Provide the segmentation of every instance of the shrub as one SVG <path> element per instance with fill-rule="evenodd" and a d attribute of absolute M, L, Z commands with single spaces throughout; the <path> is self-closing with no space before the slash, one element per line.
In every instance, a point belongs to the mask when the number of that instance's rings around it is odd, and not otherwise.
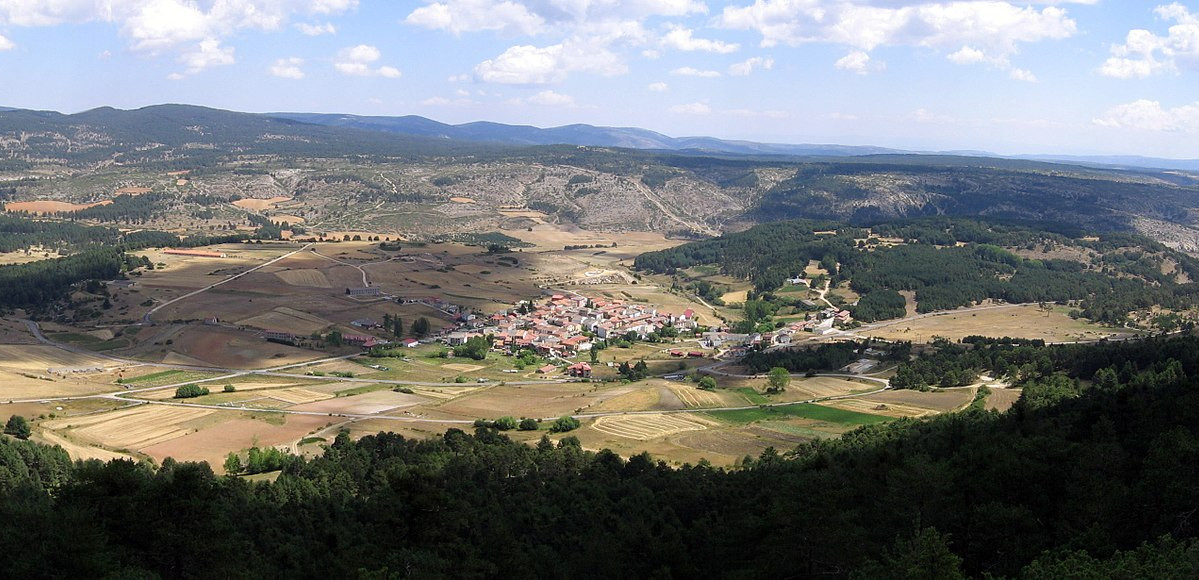
<path fill-rule="evenodd" d="M 195 384 L 188 384 L 179 387 L 176 391 L 175 398 L 177 399 L 192 398 L 210 394 L 209 389 Z"/>

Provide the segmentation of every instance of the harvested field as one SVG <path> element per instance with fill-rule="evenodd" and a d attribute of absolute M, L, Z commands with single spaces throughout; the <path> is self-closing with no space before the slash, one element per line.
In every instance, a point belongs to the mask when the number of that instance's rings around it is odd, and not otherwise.
<path fill-rule="evenodd" d="M 1008 337 L 1046 340 L 1050 342 L 1093 340 L 1110 336 L 1120 330 L 1094 324 L 1082 319 L 1073 319 L 1068 316 L 1069 308 L 1055 308 L 1050 311 L 1041 310 L 1038 305 L 1031 304 L 1000 308 L 984 309 L 967 309 L 943 313 L 916 320 L 910 320 L 887 323 L 875 328 L 863 329 L 860 334 L 867 336 L 924 343 L 931 341 L 935 335 L 954 341 L 972 335 L 985 335 L 991 337 Z"/>
<path fill-rule="evenodd" d="M 303 404 L 332 398 L 333 394 L 324 393 L 298 387 L 293 388 L 273 390 L 266 394 L 269 397 L 292 404 Z"/>
<path fill-rule="evenodd" d="M 726 464 L 748 455 L 756 457 L 767 447 L 773 446 L 777 449 L 787 449 L 795 446 L 797 442 L 788 440 L 785 436 L 776 434 L 770 432 L 755 434 L 745 430 L 708 430 L 682 433 L 673 439 L 680 445 L 715 454 L 725 459 Z"/>
<path fill-rule="evenodd" d="M 103 446 L 118 449 L 137 449 L 186 435 L 198 430 L 196 422 L 214 413 L 213 410 L 146 404 L 129 409 L 83 417 L 72 417 L 48 421 L 42 425 L 50 429 L 67 429 L 78 437 Z"/>
<path fill-rule="evenodd" d="M 0 345 L 0 367 L 21 371 L 36 371 L 44 373 L 48 368 L 69 367 L 103 367 L 114 363 L 106 359 L 67 351 L 46 345 Z"/>
<path fill-rule="evenodd" d="M 785 392 L 775 399 L 781 402 L 785 402 L 838 396 L 861 392 L 866 392 L 879 389 L 883 385 L 867 383 L 832 377 L 811 377 L 809 378 L 793 378 Z"/>
<path fill-rule="evenodd" d="M 864 396 L 861 400 L 890 405 L 902 405 L 926 409 L 936 412 L 946 412 L 959 409 L 967 405 L 974 399 L 974 389 L 964 388 L 929 392 L 923 392 L 911 390 L 895 390 Z"/>
<path fill-rule="evenodd" d="M 188 461 L 207 461 L 214 470 L 221 471 L 226 455 L 230 452 L 248 448 L 255 445 L 262 447 L 293 444 L 307 434 L 328 424 L 333 418 L 316 416 L 286 415 L 282 424 L 276 424 L 245 418 L 238 418 L 223 423 L 216 427 L 206 429 L 164 442 L 142 448 L 142 452 L 160 462 L 167 457 Z"/>
<path fill-rule="evenodd" d="M 595 405 L 590 410 L 594 412 L 648 410 L 656 409 L 660 402 L 660 394 L 658 388 L 646 388 L 631 385 L 620 389 L 622 391 Z"/>
<path fill-rule="evenodd" d="M 92 207 L 111 204 L 112 200 L 107 200 L 86 204 L 79 204 L 57 201 L 42 200 L 40 201 L 16 202 L 10 202 L 5 204 L 5 212 L 25 212 L 45 214 L 69 212 L 78 211 Z"/>
<path fill-rule="evenodd" d="M 682 415 L 647 414 L 639 415 L 612 417 L 602 417 L 596 420 L 591 427 L 596 430 L 606 434 L 643 441 L 686 431 L 695 431 L 707 429 L 707 425 Z"/>
<path fill-rule="evenodd" d="M 988 395 L 985 406 L 986 410 L 995 410 L 1004 412 L 1011 408 L 1020 397 L 1022 393 L 1022 389 L 1005 388 L 991 388 L 991 393 Z"/>
<path fill-rule="evenodd" d="M 690 386 L 672 386 L 667 387 L 670 391 L 682 401 L 688 408 L 711 407 L 720 407 L 726 404 L 718 394 L 714 392 L 701 390 Z"/>
<path fill-rule="evenodd" d="M 0 370 L 0 401 L 82 395 L 96 393 L 115 389 L 109 382 L 112 375 L 74 375 L 64 376 L 47 374 L 44 370 L 37 372 Z"/>
<path fill-rule="evenodd" d="M 106 462 L 111 460 L 120 459 L 137 460 L 132 455 L 110 451 L 99 447 L 79 444 L 51 431 L 41 431 L 33 438 L 47 445 L 57 445 L 63 448 L 73 460 L 97 459 Z"/>
<path fill-rule="evenodd" d="M 862 399 L 843 399 L 824 403 L 824 405 L 850 411 L 900 418 L 905 417 L 921 417 L 934 415 L 938 412 L 927 408 L 897 403 L 883 403 Z"/>
<path fill-rule="evenodd" d="M 211 327 L 196 327 L 187 329 L 176 337 L 170 351 L 164 355 L 163 359 L 182 356 L 188 359 L 203 361 L 206 366 L 245 369 L 271 367 L 317 359 L 323 354 L 285 345 L 267 342 L 248 333 L 227 329 Z"/>
<path fill-rule="evenodd" d="M 477 202 L 474 199 L 463 197 L 450 197 L 450 201 L 455 203 L 472 204 Z"/>
<path fill-rule="evenodd" d="M 600 389 L 594 384 L 568 383 L 566 384 L 518 385 L 495 386 L 483 389 L 440 405 L 437 410 L 463 419 L 485 418 L 492 419 L 507 415 L 518 417 L 548 418 L 589 410 L 591 406 L 612 397 L 629 392 L 623 388 Z"/>
<path fill-rule="evenodd" d="M 276 204 L 292 200 L 289 197 L 278 196 L 266 199 L 261 199 L 245 198 L 232 202 L 232 205 L 244 209 L 259 211 L 269 208 Z"/>
<path fill-rule="evenodd" d="M 410 407 L 426 403 L 426 399 L 418 396 L 386 390 L 381 390 L 354 396 L 335 398 L 322 401 L 297 405 L 292 410 L 338 413 L 367 414 L 378 413 L 402 407 Z"/>
<path fill-rule="evenodd" d="M 322 271 L 315 269 L 298 269 L 294 270 L 287 270 L 276 272 L 273 274 L 289 285 L 296 286 L 320 288 L 331 288 L 332 286 L 328 279 Z"/>
<path fill-rule="evenodd" d="M 266 330 L 283 331 L 306 336 L 334 325 L 333 322 L 287 307 L 278 307 L 269 312 L 236 321 L 238 325 L 254 327 Z"/>

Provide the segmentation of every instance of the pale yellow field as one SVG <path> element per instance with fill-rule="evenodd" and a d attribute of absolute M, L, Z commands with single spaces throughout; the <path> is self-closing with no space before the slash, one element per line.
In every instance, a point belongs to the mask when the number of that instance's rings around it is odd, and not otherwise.
<path fill-rule="evenodd" d="M 689 408 L 710 407 L 717 407 L 726 406 L 727 403 L 716 393 L 711 391 L 704 391 L 689 385 L 672 385 L 667 388 L 673 393 Z"/>
<path fill-rule="evenodd" d="M 147 404 L 129 409 L 83 417 L 72 417 L 47 421 L 42 425 L 49 429 L 67 429 L 74 435 L 89 442 L 116 449 L 136 449 L 162 442 L 199 430 L 197 425 L 189 424 L 217 412 L 212 410 Z"/>
<path fill-rule="evenodd" d="M 48 368 L 61 367 L 102 367 L 113 363 L 105 359 L 66 351 L 47 345 L 0 345 L 0 367 L 21 371 L 34 371 L 45 372 Z"/>
<path fill-rule="evenodd" d="M 238 325 L 248 326 L 262 329 L 289 332 L 302 335 L 308 335 L 334 325 L 332 322 L 310 314 L 286 307 L 278 307 L 269 312 L 237 321 Z"/>
<path fill-rule="evenodd" d="M 822 405 L 863 413 L 896 417 L 922 417 L 935 414 L 938 412 L 926 408 L 895 403 L 883 403 L 859 399 L 841 399 L 822 403 Z"/>
<path fill-rule="evenodd" d="M 1067 309 L 1056 308 L 1047 312 L 1031 304 L 996 309 L 972 311 L 968 310 L 954 311 L 917 320 L 900 322 L 861 332 L 864 336 L 921 343 L 929 342 L 936 336 L 956 340 L 972 335 L 1037 339 L 1056 342 L 1099 339 L 1121 331 L 1084 321 L 1072 319 L 1067 315 Z"/>
<path fill-rule="evenodd" d="M 282 280 L 289 285 L 322 288 L 332 288 L 330 282 L 322 271 L 315 269 L 297 269 L 275 272 L 274 275 Z"/>
<path fill-rule="evenodd" d="M 268 396 L 291 404 L 300 404 L 313 402 L 322 400 L 332 398 L 333 394 L 324 393 L 298 387 L 296 388 L 280 389 L 269 392 Z"/>
<path fill-rule="evenodd" d="M 592 424 L 591 428 L 609 435 L 644 441 L 686 431 L 695 431 L 707 429 L 707 425 L 687 416 L 679 415 L 652 414 L 611 417 L 601 417 Z"/>
<path fill-rule="evenodd" d="M 21 211 L 35 213 L 50 213 L 71 212 L 103 205 L 111 204 L 113 200 L 105 200 L 98 202 L 86 204 L 75 204 L 66 202 L 42 200 L 40 201 L 16 202 L 10 202 L 5 204 L 5 211 L 10 212 Z"/>
<path fill-rule="evenodd" d="M 232 202 L 232 205 L 245 209 L 249 209 L 258 211 L 269 208 L 274 205 L 285 201 L 289 201 L 293 198 L 288 197 L 279 196 L 266 199 L 259 199 L 245 198 Z"/>
<path fill-rule="evenodd" d="M 49 431 L 41 431 L 34 437 L 49 445 L 58 445 L 66 451 L 73 460 L 97 459 L 105 462 L 117 459 L 123 459 L 136 460 L 133 456 L 127 454 L 115 452 L 98 447 L 76 443 L 56 433 Z"/>

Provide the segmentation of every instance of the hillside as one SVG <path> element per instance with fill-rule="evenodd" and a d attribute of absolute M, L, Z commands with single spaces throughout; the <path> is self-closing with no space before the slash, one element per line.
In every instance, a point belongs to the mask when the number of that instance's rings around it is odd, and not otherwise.
<path fill-rule="evenodd" d="M 116 187 L 105 190 L 99 184 L 123 183 L 152 186 L 186 207 L 197 192 L 196 205 L 242 197 L 293 199 L 286 213 L 330 229 L 364 229 L 422 237 L 501 228 L 523 228 L 545 222 L 605 230 L 654 230 L 685 236 L 708 236 L 778 219 L 813 218 L 864 224 L 912 216 L 938 215 L 1049 220 L 1100 230 L 1136 231 L 1185 250 L 1199 250 L 1199 179 L 1187 173 L 1155 170 L 1126 170 L 985 157 L 888 154 L 846 156 L 877 151 L 818 146 L 781 155 L 751 144 L 733 154 L 710 146 L 703 140 L 688 142 L 640 130 L 570 126 L 550 130 L 485 123 L 451 126 L 417 117 L 381 118 L 297 115 L 286 118 L 178 105 L 164 105 L 129 111 L 104 108 L 73 115 L 19 110 L 0 112 L 0 170 L 11 185 L 0 192 L 9 201 L 44 199 L 80 203 L 103 201 Z M 162 176 L 170 170 L 191 170 L 187 189 Z M 561 142 L 605 142 L 628 148 L 542 144 Z M 640 147 L 686 148 L 686 152 L 646 151 Z M 179 222 L 160 222 L 156 227 L 179 227 Z"/>
<path fill-rule="evenodd" d="M 1079 315 L 1098 322 L 1121 325 L 1144 322 L 1165 312 L 1187 312 L 1199 305 L 1196 297 L 1199 287 L 1191 281 L 1199 278 L 1199 261 L 1144 237 L 1126 234 L 1096 234 L 1074 227 L 944 218 L 931 218 L 878 224 L 870 228 L 806 221 L 773 222 L 741 232 L 638 256 L 634 267 L 651 272 L 674 275 L 674 285 L 693 288 L 705 277 L 699 267 L 713 268 L 725 275 L 753 282 L 754 288 L 748 299 L 762 299 L 774 309 L 802 309 L 806 287 L 844 287 L 861 297 L 849 306 L 856 319 L 866 322 L 904 317 L 908 305 L 900 292 L 911 292 L 919 314 L 990 302 L 1074 304 Z M 813 276 L 811 263 L 820 265 L 813 277 L 795 286 L 789 279 Z"/>
<path fill-rule="evenodd" d="M 837 440 L 812 441 L 788 452 L 770 449 L 729 471 L 702 464 L 675 468 L 644 454 L 624 459 L 609 451 L 587 452 L 570 435 L 525 446 L 484 426 L 472 436 L 456 429 L 424 442 L 384 433 L 354 441 L 342 434 L 316 459 L 288 458 L 274 483 L 215 476 L 208 465 L 166 462 L 158 469 L 129 461 L 71 463 L 63 450 L 0 438 L 0 511 L 13 523 L 0 531 L 0 576 L 13 577 L 191 576 L 194 570 L 219 577 L 492 577 L 516 571 L 541 577 L 919 577 L 1192 577 L 1199 568 L 1194 489 L 1199 483 L 1196 441 L 1199 343 L 1191 338 L 1080 347 L 1018 347 L 1028 371 L 1017 380 L 1024 393 L 1011 412 L 984 412 L 985 394 L 970 409 L 927 420 L 906 420 L 860 428 Z"/>

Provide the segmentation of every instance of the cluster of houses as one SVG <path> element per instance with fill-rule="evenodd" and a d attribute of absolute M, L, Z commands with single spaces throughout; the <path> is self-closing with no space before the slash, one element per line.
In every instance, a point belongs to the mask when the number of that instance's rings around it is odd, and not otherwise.
<path fill-rule="evenodd" d="M 640 340 L 671 325 L 680 332 L 690 331 L 696 328 L 695 314 L 690 308 L 679 314 L 660 312 L 651 306 L 623 301 L 592 298 L 576 295 L 553 294 L 548 300 L 535 303 L 523 301 L 514 308 L 486 317 L 472 317 L 462 323 L 458 329 L 443 335 L 441 339 L 450 346 L 457 346 L 476 336 L 491 335 L 494 349 L 515 353 L 528 348 L 543 356 L 553 358 L 568 358 L 591 349 L 593 338 L 606 339 L 628 336 L 631 332 Z M 588 376 L 591 369 L 571 369 L 571 375 Z"/>

